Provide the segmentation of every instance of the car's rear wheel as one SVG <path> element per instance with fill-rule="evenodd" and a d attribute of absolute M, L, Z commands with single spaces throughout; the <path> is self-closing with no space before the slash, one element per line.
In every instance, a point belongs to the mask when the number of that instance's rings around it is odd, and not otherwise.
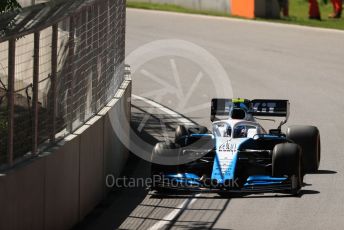
<path fill-rule="evenodd" d="M 320 133 L 317 127 L 311 126 L 292 126 L 288 128 L 286 134 L 288 139 L 292 141 L 300 146 L 302 150 L 302 161 L 303 173 L 313 173 L 318 171 L 320 163 L 321 151 Z"/>
<path fill-rule="evenodd" d="M 292 143 L 281 143 L 283 144 L 278 144 L 274 147 L 273 151 L 272 160 L 272 177 L 284 177 L 286 176 L 291 179 L 292 185 L 291 189 L 291 193 L 294 195 L 298 194 L 302 186 L 302 177 L 301 166 L 302 168 L 301 161 L 301 151 L 300 147 L 296 144 Z"/>

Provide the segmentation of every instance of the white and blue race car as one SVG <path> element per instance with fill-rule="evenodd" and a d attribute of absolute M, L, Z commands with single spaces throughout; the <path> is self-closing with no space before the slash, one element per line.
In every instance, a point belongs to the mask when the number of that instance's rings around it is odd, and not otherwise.
<path fill-rule="evenodd" d="M 163 142 L 157 143 L 153 150 L 151 172 L 153 183 L 152 189 L 158 192 L 176 190 L 203 192 L 234 193 L 253 193 L 280 192 L 298 195 L 303 185 L 303 178 L 306 173 L 313 173 L 318 170 L 320 161 L 320 134 L 318 128 L 313 126 L 289 126 L 284 134 L 280 128 L 287 122 L 289 115 L 289 100 L 279 100 L 259 99 L 255 100 L 239 99 L 213 99 L 211 109 L 212 131 L 208 131 L 206 127 L 200 126 L 186 127 L 182 125 L 177 127 L 174 141 Z M 261 117 L 284 117 L 277 129 L 266 130 L 257 121 Z"/>

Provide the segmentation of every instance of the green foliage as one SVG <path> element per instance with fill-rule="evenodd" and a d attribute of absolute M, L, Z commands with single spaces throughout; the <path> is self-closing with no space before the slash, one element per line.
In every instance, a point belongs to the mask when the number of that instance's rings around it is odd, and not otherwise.
<path fill-rule="evenodd" d="M 8 30 L 15 24 L 15 20 L 14 18 L 16 14 L 15 13 L 18 13 L 21 9 L 21 7 L 19 3 L 15 0 L 0 0 L 0 36 L 2 36 L 7 33 L 5 32 Z M 12 16 L 7 16 L 10 14 Z M 11 13 L 12 11 L 12 15 Z"/>
<path fill-rule="evenodd" d="M 7 117 L 2 115 L 0 115 L 0 131 L 2 134 L 2 131 L 7 130 Z"/>
<path fill-rule="evenodd" d="M 281 20 L 276 20 L 279 22 L 293 24 L 304 25 L 308 26 L 317 27 L 337 29 L 344 30 L 344 18 L 336 19 L 331 19 L 327 17 L 333 12 L 333 8 L 332 4 L 325 4 L 323 1 L 319 0 L 319 7 L 321 12 L 321 16 L 322 20 L 321 21 L 315 20 L 310 20 L 308 15 L 309 9 L 309 2 L 304 0 L 289 0 L 290 5 L 289 9 L 290 13 L 290 18 L 285 18 Z"/>
<path fill-rule="evenodd" d="M 19 3 L 15 0 L 1 0 L 0 3 L 0 14 L 6 13 L 11 11 L 15 11 L 16 10 L 21 9 L 21 7 Z"/>

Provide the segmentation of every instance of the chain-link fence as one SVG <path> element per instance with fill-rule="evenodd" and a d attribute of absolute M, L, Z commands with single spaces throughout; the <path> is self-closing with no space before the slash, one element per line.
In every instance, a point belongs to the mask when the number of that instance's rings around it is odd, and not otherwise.
<path fill-rule="evenodd" d="M 0 165 L 12 166 L 15 161 L 38 154 L 41 146 L 52 143 L 77 129 L 104 107 L 109 102 L 124 79 L 125 33 L 125 0 L 75 0 L 56 3 L 46 3 L 23 9 L 19 14 L 0 15 L 10 26 L 1 32 L 0 40 Z"/>

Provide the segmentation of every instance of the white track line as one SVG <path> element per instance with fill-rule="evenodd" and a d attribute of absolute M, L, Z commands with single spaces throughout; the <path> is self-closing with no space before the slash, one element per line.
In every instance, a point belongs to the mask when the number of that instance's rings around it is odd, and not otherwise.
<path fill-rule="evenodd" d="M 195 123 L 188 119 L 182 116 L 174 111 L 159 104 L 149 99 L 132 94 L 132 98 L 137 99 L 143 101 L 148 104 L 161 111 L 169 115 L 177 120 L 181 123 L 187 125 L 196 125 Z"/>
<path fill-rule="evenodd" d="M 186 200 L 181 204 L 175 208 L 172 212 L 167 215 L 155 224 L 149 228 L 147 229 L 150 230 L 158 230 L 162 228 L 170 223 L 170 221 L 174 220 L 180 213 L 187 209 L 187 207 L 191 205 L 195 202 L 197 201 L 197 199 L 196 197 L 200 196 L 200 194 L 196 194 L 194 198 L 190 198 Z"/>

